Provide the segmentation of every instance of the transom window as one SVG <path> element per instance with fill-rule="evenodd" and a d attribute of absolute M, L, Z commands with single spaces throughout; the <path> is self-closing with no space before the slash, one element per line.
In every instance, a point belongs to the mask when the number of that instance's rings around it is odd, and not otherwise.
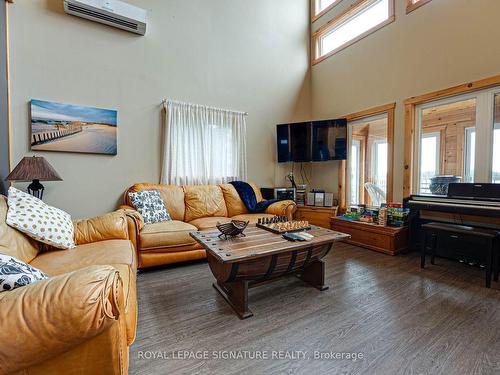
<path fill-rule="evenodd" d="M 432 0 L 407 0 L 407 5 L 406 12 L 408 13 L 416 9 L 421 6 L 430 2 Z"/>
<path fill-rule="evenodd" d="M 312 15 L 313 21 L 317 19 L 327 12 L 341 1 L 339 0 L 311 0 L 312 2 Z"/>
<path fill-rule="evenodd" d="M 314 57 L 313 64 L 317 63 L 365 37 L 394 20 L 394 0 L 365 0 L 352 7 L 333 19 L 313 34 Z"/>

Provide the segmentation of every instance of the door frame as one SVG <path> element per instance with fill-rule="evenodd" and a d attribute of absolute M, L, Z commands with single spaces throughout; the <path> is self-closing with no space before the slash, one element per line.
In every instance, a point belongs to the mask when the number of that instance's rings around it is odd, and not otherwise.
<path fill-rule="evenodd" d="M 500 74 L 492 77 L 487 78 L 436 91 L 421 95 L 408 98 L 404 101 L 405 109 L 405 124 L 404 147 L 404 160 L 403 183 L 403 196 L 407 197 L 414 193 L 414 164 L 415 158 L 414 141 L 416 126 L 416 106 L 434 101 L 459 95 L 496 87 L 500 85 Z M 480 141 L 477 137 L 476 142 Z"/>

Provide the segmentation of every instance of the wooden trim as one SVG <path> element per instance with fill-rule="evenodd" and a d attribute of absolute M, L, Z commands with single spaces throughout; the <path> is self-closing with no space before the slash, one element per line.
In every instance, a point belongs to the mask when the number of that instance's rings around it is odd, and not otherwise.
<path fill-rule="evenodd" d="M 349 122 L 380 114 L 387 113 L 387 137 L 388 147 L 387 184 L 386 201 L 389 202 L 393 200 L 393 190 L 394 140 L 394 123 L 396 102 L 375 107 L 365 110 L 357 112 L 344 116 L 347 120 Z M 339 167 L 339 208 L 342 212 L 346 210 L 346 188 L 347 162 L 343 160 Z"/>
<path fill-rule="evenodd" d="M 488 78 L 463 84 L 445 89 L 421 95 L 408 98 L 404 102 L 405 105 L 412 104 L 416 105 L 449 97 L 481 90 L 497 86 L 500 86 L 500 75 L 496 75 Z"/>
<path fill-rule="evenodd" d="M 445 89 L 436 91 L 421 95 L 408 98 L 404 101 L 405 107 L 405 127 L 404 150 L 403 192 L 403 196 L 407 197 L 412 194 L 413 174 L 414 135 L 415 129 L 415 109 L 417 105 L 441 99 L 460 95 L 490 88 L 500 85 L 500 74 L 492 77 L 466 83 Z"/>
<path fill-rule="evenodd" d="M 412 0 L 407 0 L 406 13 L 407 14 L 424 5 L 430 2 L 432 0 L 421 0 L 416 3 L 413 3 Z"/>
<path fill-rule="evenodd" d="M 345 212 L 346 208 L 346 191 L 345 187 L 346 181 L 346 170 L 347 164 L 346 160 L 342 160 L 339 164 L 338 177 L 338 199 L 339 209 L 340 213 L 341 213 Z"/>
<path fill-rule="evenodd" d="M 349 122 L 357 120 L 362 118 L 376 115 L 384 113 L 395 109 L 396 105 L 395 101 L 394 103 L 373 107 L 369 109 L 357 112 L 344 116 L 347 120 Z"/>
<path fill-rule="evenodd" d="M 355 14 L 367 4 L 374 0 L 359 0 L 354 4 L 343 12 L 333 18 L 311 35 L 311 45 L 313 49 L 311 56 L 311 61 L 312 65 L 316 65 L 327 58 L 348 47 L 387 25 L 395 21 L 394 0 L 389 0 L 389 16 L 387 20 L 375 26 L 344 44 L 322 56 L 317 57 L 319 49 L 319 44 L 321 37 L 335 27 L 336 25 L 341 23 Z"/>
<path fill-rule="evenodd" d="M 386 202 L 390 202 L 394 199 L 393 192 L 393 187 L 394 175 L 393 177 L 394 169 L 394 138 L 395 116 L 395 102 L 394 105 L 391 109 L 387 110 L 388 117 L 387 122 L 387 137 L 388 149 L 387 172 L 387 181 Z"/>
<path fill-rule="evenodd" d="M 311 8 L 311 23 L 313 23 L 327 13 L 341 2 L 341 0 L 336 0 L 331 4 L 327 7 L 317 14 L 315 14 L 316 10 L 316 1 L 319 1 L 317 0 L 310 0 Z"/>

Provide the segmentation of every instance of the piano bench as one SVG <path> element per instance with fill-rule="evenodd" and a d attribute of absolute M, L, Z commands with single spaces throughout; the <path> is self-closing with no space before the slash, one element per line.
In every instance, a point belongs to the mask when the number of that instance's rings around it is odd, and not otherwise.
<path fill-rule="evenodd" d="M 426 254 L 430 252 L 431 256 L 431 264 L 435 264 L 435 258 L 437 250 L 442 243 L 449 247 L 452 246 L 459 248 L 467 247 L 466 251 L 475 255 L 485 262 L 486 266 L 486 287 L 490 289 L 492 275 L 493 273 L 494 281 L 498 281 L 500 265 L 500 232 L 496 230 L 459 225 L 434 222 L 422 224 L 421 237 L 421 268 L 425 268 Z M 477 252 L 482 250 L 482 254 Z"/>

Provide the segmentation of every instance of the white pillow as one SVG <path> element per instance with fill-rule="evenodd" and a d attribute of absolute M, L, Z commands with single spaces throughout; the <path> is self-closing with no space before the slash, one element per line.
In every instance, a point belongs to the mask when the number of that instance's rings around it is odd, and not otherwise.
<path fill-rule="evenodd" d="M 74 248 L 75 246 L 73 237 L 74 231 L 73 223 L 69 214 L 59 209 L 49 206 L 39 199 L 31 195 L 14 188 L 10 187 L 8 193 L 8 209 L 6 223 L 36 240 L 48 244 L 57 248 L 65 249 Z"/>
<path fill-rule="evenodd" d="M 47 275 L 41 271 L 18 259 L 8 255 L 0 254 L 0 292 L 12 290 L 32 283 L 41 280 L 48 279 Z"/>

